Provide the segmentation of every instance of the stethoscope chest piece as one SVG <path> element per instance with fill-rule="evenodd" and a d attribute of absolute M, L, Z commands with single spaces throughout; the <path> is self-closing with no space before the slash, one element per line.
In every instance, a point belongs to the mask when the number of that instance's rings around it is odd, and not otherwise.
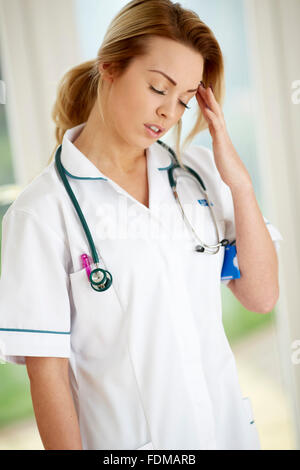
<path fill-rule="evenodd" d="M 93 270 L 92 270 L 90 274 L 90 279 L 91 287 L 96 291 L 104 291 L 108 289 L 111 286 L 112 282 L 112 276 L 109 271 L 105 270 L 101 268 L 97 268 Z"/>

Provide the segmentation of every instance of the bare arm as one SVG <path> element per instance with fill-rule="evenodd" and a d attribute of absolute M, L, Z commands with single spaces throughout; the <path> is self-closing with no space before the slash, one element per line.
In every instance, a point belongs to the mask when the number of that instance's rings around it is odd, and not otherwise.
<path fill-rule="evenodd" d="M 255 195 L 253 187 L 245 184 L 231 187 L 234 205 L 236 229 L 236 246 L 239 265 L 241 273 L 241 278 L 230 281 L 228 286 L 240 302 L 249 310 L 260 313 L 269 313 L 275 306 L 279 296 L 278 267 L 278 260 L 276 250 L 258 205 Z"/>
<path fill-rule="evenodd" d="M 32 401 L 38 428 L 45 450 L 82 450 L 82 445 L 78 421 L 69 382 L 68 367 L 68 358 L 42 357 L 32 357 L 26 356 L 26 365 L 30 383 Z"/>
<path fill-rule="evenodd" d="M 232 142 L 226 126 L 223 110 L 214 95 L 212 87 L 199 86 L 196 96 L 199 105 L 208 126 L 212 139 L 214 161 L 222 180 L 230 189 L 234 206 L 234 216 L 236 228 L 236 247 L 238 260 L 241 273 L 241 278 L 234 279 L 229 282 L 228 286 L 241 303 L 248 309 L 260 313 L 266 313 L 271 311 L 276 304 L 279 296 L 278 267 L 277 253 L 256 199 L 251 177 L 245 165 L 239 156 Z"/>

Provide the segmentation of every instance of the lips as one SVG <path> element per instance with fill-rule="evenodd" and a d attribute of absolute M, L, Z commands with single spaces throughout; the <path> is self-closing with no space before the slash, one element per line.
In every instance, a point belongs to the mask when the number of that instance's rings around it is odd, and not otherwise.
<path fill-rule="evenodd" d="M 160 136 L 162 132 L 160 130 L 157 132 L 153 130 L 149 127 L 146 125 L 144 125 L 146 131 L 151 138 L 155 138 L 155 139 Z"/>
<path fill-rule="evenodd" d="M 165 130 L 166 129 L 162 127 L 157 124 L 153 123 L 146 123 L 145 126 L 147 127 L 154 126 L 160 130 L 160 132 L 164 132 Z"/>

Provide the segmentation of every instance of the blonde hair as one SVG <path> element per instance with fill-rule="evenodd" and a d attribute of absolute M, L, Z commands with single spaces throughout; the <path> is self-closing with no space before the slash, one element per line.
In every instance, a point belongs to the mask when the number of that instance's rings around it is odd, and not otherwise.
<path fill-rule="evenodd" d="M 147 54 L 148 48 L 148 39 L 152 36 L 159 36 L 169 38 L 189 47 L 201 54 L 204 60 L 204 64 L 202 81 L 206 87 L 212 84 L 215 98 L 221 107 L 225 96 L 224 65 L 221 49 L 212 31 L 198 16 L 194 11 L 183 8 L 178 2 L 174 3 L 169 0 L 132 0 L 123 7 L 110 23 L 96 58 L 80 64 L 68 70 L 59 82 L 57 96 L 52 112 L 52 117 L 56 126 L 55 135 L 57 143 L 52 153 L 48 164 L 50 163 L 58 146 L 62 143 L 64 133 L 68 129 L 87 121 L 88 117 L 96 99 L 103 120 L 103 102 L 102 91 L 104 82 L 99 71 L 99 64 L 110 64 L 108 68 L 119 76 L 125 71 L 133 58 Z M 195 135 L 209 127 L 199 107 L 196 121 L 193 128 L 186 138 L 183 144 L 183 149 L 191 142 Z M 181 118 L 175 126 L 176 134 L 176 152 L 180 163 L 182 165 L 180 144 L 182 125 Z"/>

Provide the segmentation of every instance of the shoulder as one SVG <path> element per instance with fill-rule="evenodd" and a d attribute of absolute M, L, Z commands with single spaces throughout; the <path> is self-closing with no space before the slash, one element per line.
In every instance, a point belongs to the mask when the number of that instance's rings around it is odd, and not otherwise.
<path fill-rule="evenodd" d="M 182 156 L 182 162 L 196 171 L 200 171 L 203 175 L 206 175 L 208 179 L 216 182 L 220 180 L 221 178 L 217 168 L 215 164 L 213 152 L 210 148 L 198 144 L 194 144 L 189 146 L 183 151 Z"/>
<path fill-rule="evenodd" d="M 23 215 L 23 218 L 34 218 L 40 225 L 44 224 L 54 230 L 60 238 L 63 236 L 62 227 L 62 212 L 63 214 L 62 206 L 64 199 L 62 196 L 62 184 L 58 177 L 54 162 L 52 162 L 29 183 L 22 190 L 18 196 L 10 206 L 3 217 L 5 221 L 15 214 Z"/>
<path fill-rule="evenodd" d="M 217 207 L 224 213 L 232 203 L 232 197 L 230 189 L 222 179 L 215 163 L 213 151 L 209 148 L 202 145 L 198 145 L 192 144 L 185 149 L 182 153 L 182 162 L 197 172 L 204 182 L 209 198 L 214 204 Z"/>
<path fill-rule="evenodd" d="M 224 186 L 226 186 L 221 177 L 215 163 L 213 151 L 209 148 L 202 145 L 197 144 L 197 145 L 194 144 L 189 146 L 183 151 L 182 156 L 182 163 L 190 167 L 199 174 L 203 181 L 208 193 L 215 198 L 222 198 L 221 194 L 224 190 Z"/>

